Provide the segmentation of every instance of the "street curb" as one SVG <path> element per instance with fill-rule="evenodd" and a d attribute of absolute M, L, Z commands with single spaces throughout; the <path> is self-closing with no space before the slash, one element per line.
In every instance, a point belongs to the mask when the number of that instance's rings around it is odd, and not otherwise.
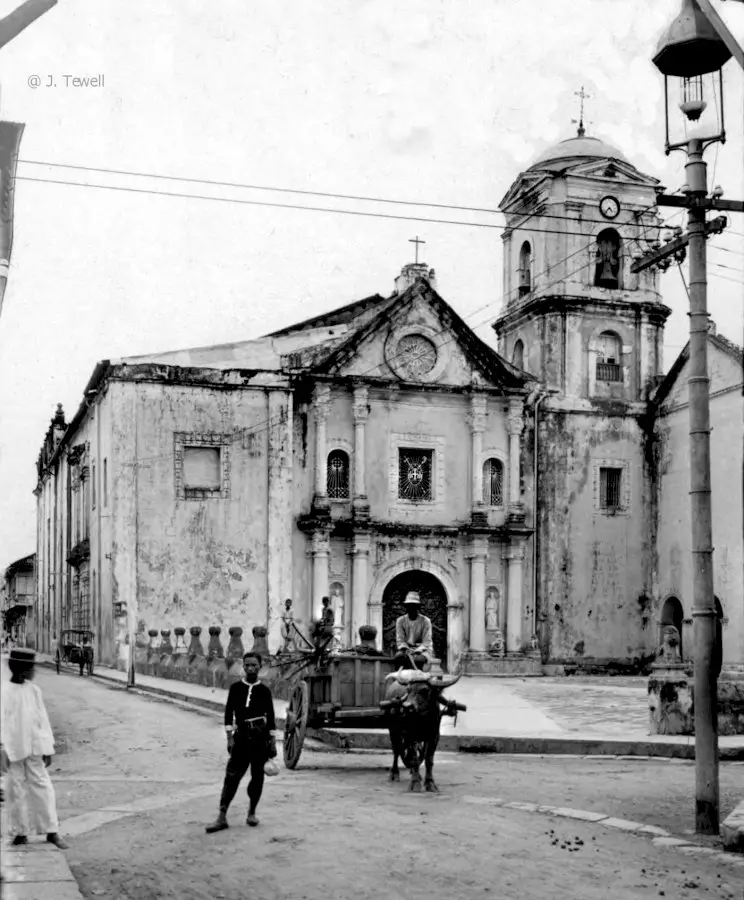
<path fill-rule="evenodd" d="M 5 900 L 21 900 L 33 896 L 53 897 L 57 900 L 84 900 L 77 881 L 71 870 L 64 853 L 48 844 L 35 841 L 21 847 L 13 847 L 9 841 L 2 840 L 2 880 L 0 890 L 0 896 Z"/>
<path fill-rule="evenodd" d="M 724 846 L 727 851 L 740 854 L 744 854 L 744 800 L 737 805 L 737 806 L 721 825 L 721 834 Z"/>
<path fill-rule="evenodd" d="M 466 803 L 547 815 L 551 817 L 584 821 L 588 823 L 639 835 L 652 837 L 652 844 L 657 847 L 673 849 L 689 855 L 706 855 L 713 856 L 719 861 L 728 863 L 738 867 L 744 866 L 744 859 L 728 852 L 702 846 L 682 838 L 674 837 L 666 830 L 655 826 L 609 816 L 605 814 L 571 808 L 550 806 L 518 801 L 507 802 L 499 798 L 465 795 L 462 799 Z M 731 815 L 744 806 L 744 802 Z"/>
<path fill-rule="evenodd" d="M 445 752 L 530 755 L 615 756 L 664 758 L 686 760 L 695 760 L 695 744 L 693 739 L 687 737 L 675 742 L 658 743 L 648 740 L 596 739 L 568 736 L 552 737 L 469 735 L 465 736 L 445 734 L 440 736 L 439 749 Z M 381 729 L 365 731 L 334 728 L 307 728 L 307 736 L 339 750 L 391 750 L 388 733 Z M 222 713 L 224 709 L 224 701 L 188 697 L 166 688 L 136 685 L 132 692 L 158 697 L 183 704 Z M 720 761 L 744 761 L 744 747 L 719 747 Z M 121 681 L 97 670 L 93 677 L 126 689 Z M 277 716 L 277 728 L 283 728 L 285 723 L 283 718 Z M 40 661 L 40 665 L 54 669 L 52 662 Z"/>

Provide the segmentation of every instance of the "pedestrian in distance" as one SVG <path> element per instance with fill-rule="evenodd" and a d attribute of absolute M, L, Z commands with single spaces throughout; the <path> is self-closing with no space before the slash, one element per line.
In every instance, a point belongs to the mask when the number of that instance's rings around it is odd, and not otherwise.
<path fill-rule="evenodd" d="M 35 652 L 23 649 L 12 649 L 8 663 L 12 679 L 2 687 L 2 744 L 0 748 L 0 765 L 7 778 L 8 823 L 13 845 L 27 844 L 31 825 L 38 834 L 46 834 L 47 841 L 64 850 L 68 844 L 60 837 L 54 788 L 47 771 L 55 751 L 53 733 L 40 688 L 31 683 L 35 672 Z"/>
<path fill-rule="evenodd" d="M 257 679 L 262 661 L 259 653 L 247 652 L 243 659 L 244 678 L 230 686 L 224 716 L 229 759 L 227 764 L 217 819 L 205 829 L 208 834 L 228 828 L 227 813 L 230 805 L 246 772 L 250 769 L 250 778 L 247 789 L 249 807 L 246 822 L 249 826 L 259 825 L 256 810 L 262 794 L 265 775 L 264 767 L 269 759 L 276 758 L 275 718 L 272 694 L 270 688 Z"/>

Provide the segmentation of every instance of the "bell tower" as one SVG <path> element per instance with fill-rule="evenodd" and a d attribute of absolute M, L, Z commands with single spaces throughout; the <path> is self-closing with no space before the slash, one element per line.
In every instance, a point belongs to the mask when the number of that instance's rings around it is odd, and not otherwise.
<path fill-rule="evenodd" d="M 499 205 L 508 223 L 503 235 L 503 309 L 493 325 L 499 340 L 499 353 L 540 380 L 548 388 L 574 400 L 610 399 L 630 403 L 642 401 L 647 388 L 662 371 L 663 325 L 670 311 L 659 301 L 658 273 L 650 269 L 632 275 L 631 264 L 658 238 L 661 223 L 654 209 L 659 181 L 638 171 L 616 148 L 596 138 L 586 136 L 582 122 L 576 136 L 547 149 L 526 171 L 520 174 Z"/>
<path fill-rule="evenodd" d="M 635 665 L 654 651 L 655 634 L 651 616 L 655 586 L 654 554 L 657 484 L 647 396 L 662 373 L 663 326 L 671 311 L 661 302 L 657 274 L 652 268 L 633 275 L 631 263 L 659 238 L 660 220 L 655 212 L 659 180 L 640 172 L 618 149 L 585 133 L 582 120 L 575 136 L 547 149 L 513 184 L 499 205 L 507 220 L 503 238 L 503 307 L 494 324 L 501 355 L 539 381 L 525 433 L 523 469 L 532 481 L 533 506 L 527 522 L 533 529 L 533 610 L 543 663 L 567 666 Z"/>

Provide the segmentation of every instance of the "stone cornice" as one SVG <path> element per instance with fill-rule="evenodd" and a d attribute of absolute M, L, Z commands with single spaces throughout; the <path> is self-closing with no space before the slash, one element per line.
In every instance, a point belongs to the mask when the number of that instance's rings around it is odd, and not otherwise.
<path fill-rule="evenodd" d="M 572 295 L 547 295 L 534 297 L 525 302 L 506 309 L 497 317 L 492 326 L 498 336 L 507 326 L 512 328 L 539 315 L 571 313 L 581 313 L 585 315 L 592 315 L 598 318 L 606 317 L 609 313 L 644 314 L 652 324 L 663 325 L 672 312 L 670 308 L 659 302 L 648 300 L 629 300 L 611 297 L 599 297 Z"/>

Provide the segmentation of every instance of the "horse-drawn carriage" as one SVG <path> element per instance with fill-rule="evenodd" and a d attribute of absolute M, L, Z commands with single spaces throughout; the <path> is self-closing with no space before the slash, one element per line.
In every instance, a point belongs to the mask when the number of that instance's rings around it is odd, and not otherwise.
<path fill-rule="evenodd" d="M 293 622 L 293 629 L 304 645 L 291 654 L 280 657 L 279 664 L 284 670 L 284 677 L 302 676 L 291 692 L 286 712 L 283 751 L 285 765 L 291 770 L 297 767 L 308 728 L 326 728 L 343 726 L 355 728 L 388 729 L 391 725 L 391 718 L 400 714 L 404 698 L 388 697 L 391 678 L 395 673 L 395 659 L 364 647 L 343 651 L 331 652 L 333 636 L 319 628 L 311 641 L 302 634 Z M 441 690 L 455 682 L 455 678 L 416 671 L 411 673 L 413 681 L 431 681 L 434 708 L 440 703 L 450 716 L 465 710 L 465 706 L 441 698 Z M 406 746 L 405 729 L 400 754 L 406 766 L 418 757 L 414 747 Z M 393 741 L 395 755 L 394 770 L 397 766 L 397 752 Z"/>
<path fill-rule="evenodd" d="M 56 652 L 55 659 L 56 670 L 59 675 L 63 663 L 79 667 L 81 677 L 86 669 L 89 675 L 93 675 L 94 665 L 93 632 L 85 629 L 67 629 L 62 631 Z"/>

